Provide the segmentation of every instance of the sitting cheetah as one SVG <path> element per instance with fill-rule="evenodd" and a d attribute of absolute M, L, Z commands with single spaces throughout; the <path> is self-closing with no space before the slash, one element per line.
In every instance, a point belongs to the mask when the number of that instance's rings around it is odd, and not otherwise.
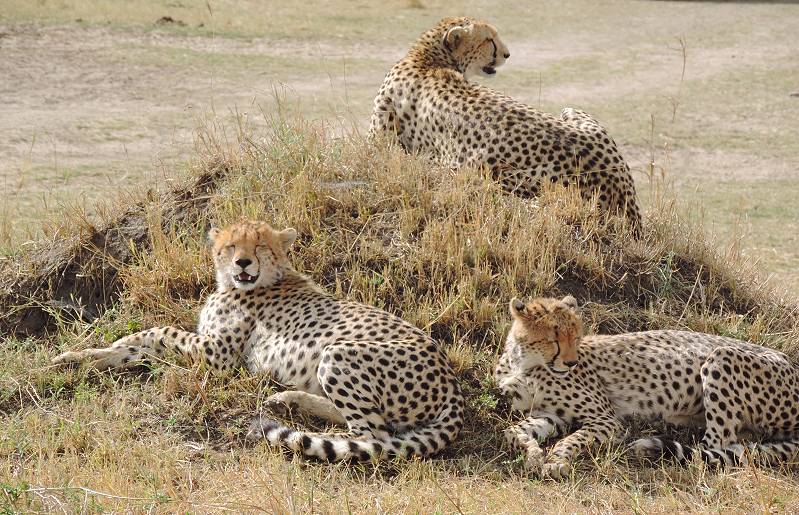
<path fill-rule="evenodd" d="M 403 59 L 396 63 L 388 73 L 375 99 L 369 132 L 371 138 L 383 134 L 395 135 L 402 146 L 409 152 L 427 152 L 451 166 L 486 166 L 506 191 L 525 197 L 537 196 L 545 183 L 576 184 L 585 200 L 597 195 L 600 207 L 605 210 L 626 215 L 635 227 L 641 225 L 633 178 L 615 143 L 597 121 L 582 111 L 566 107 L 559 118 L 540 111 L 486 87 L 469 82 L 468 77 L 478 74 L 492 76 L 511 54 L 491 24 L 469 18 L 447 18 L 421 36 Z"/>
<path fill-rule="evenodd" d="M 257 420 L 248 437 L 265 437 L 269 444 L 282 446 L 305 455 L 332 461 L 347 459 L 365 460 L 404 456 L 427 456 L 440 450 L 457 437 L 463 422 L 464 402 L 460 387 L 441 347 L 420 329 L 387 312 L 355 302 L 338 300 L 326 293 L 308 277 L 292 269 L 286 253 L 298 234 L 293 228 L 277 232 L 264 222 L 246 222 L 210 231 L 217 286 L 202 308 L 197 334 L 168 326 L 144 331 L 120 339 L 110 347 L 67 352 L 54 359 L 55 364 L 86 361 L 96 368 L 126 367 L 151 357 L 160 358 L 169 350 L 184 360 L 203 361 L 217 372 L 245 367 L 252 373 L 266 373 L 281 384 L 290 385 L 296 390 L 277 393 L 268 402 L 297 404 L 299 408 L 336 423 L 346 423 L 350 434 L 329 436 L 294 431 L 267 420 Z"/>
<path fill-rule="evenodd" d="M 725 337 L 681 331 L 653 331 L 615 335 L 582 336 L 582 326 L 574 297 L 561 299 L 538 299 L 526 304 L 514 298 L 509 306 L 514 321 L 494 375 L 501 389 L 512 397 L 512 409 L 524 412 L 528 418 L 506 430 L 506 438 L 513 448 L 526 453 L 526 467 L 554 479 L 569 474 L 571 459 L 591 444 L 618 439 L 622 431 L 621 418 L 636 415 L 652 419 L 661 416 L 668 424 L 704 426 L 703 448 L 695 449 L 655 437 L 637 440 L 630 447 L 637 456 L 647 458 L 670 457 L 686 463 L 696 452 L 705 462 L 715 465 L 736 465 L 755 461 L 765 464 L 791 460 L 799 451 L 799 373 L 782 352 Z M 771 442 L 745 446 L 737 440 L 742 429 L 758 433 Z M 545 456 L 539 444 L 564 434 L 573 422 L 583 427 L 556 442 Z"/>

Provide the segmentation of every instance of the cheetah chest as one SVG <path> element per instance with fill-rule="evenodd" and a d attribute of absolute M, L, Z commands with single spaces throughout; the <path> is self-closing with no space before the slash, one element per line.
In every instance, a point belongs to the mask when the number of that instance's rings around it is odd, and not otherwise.
<path fill-rule="evenodd" d="M 199 331 L 220 343 L 215 352 L 221 355 L 238 355 L 246 368 L 253 374 L 264 374 L 281 384 L 312 393 L 322 393 L 317 378 L 317 370 L 321 357 L 321 352 L 325 345 L 331 342 L 330 333 L 322 331 L 312 317 L 303 318 L 296 310 L 292 310 L 290 298 L 279 302 L 270 297 L 258 298 L 255 293 L 216 293 L 209 299 L 200 316 Z"/>
<path fill-rule="evenodd" d="M 303 333 L 283 332 L 272 330 L 267 326 L 258 329 L 250 341 L 250 348 L 245 350 L 245 357 L 248 369 L 254 373 L 262 373 L 268 375 L 274 380 L 283 385 L 316 394 L 323 394 L 317 378 L 317 371 L 321 358 L 321 353 L 325 345 L 318 338 L 308 337 L 303 339 Z"/>

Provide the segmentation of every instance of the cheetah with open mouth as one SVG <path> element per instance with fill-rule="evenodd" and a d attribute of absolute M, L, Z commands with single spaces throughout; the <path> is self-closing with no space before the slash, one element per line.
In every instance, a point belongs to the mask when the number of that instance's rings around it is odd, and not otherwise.
<path fill-rule="evenodd" d="M 172 327 L 158 327 L 124 337 L 109 347 L 66 352 L 53 359 L 56 364 L 85 362 L 97 369 L 130 367 L 150 358 L 161 358 L 170 350 L 183 361 L 202 361 L 216 371 L 230 371 L 245 367 L 252 373 L 266 373 L 278 382 L 294 389 L 270 396 L 268 404 L 294 404 L 306 412 L 348 427 L 349 434 L 329 435 L 296 431 L 264 418 L 255 420 L 247 438 L 265 438 L 269 443 L 324 460 L 365 460 L 432 455 L 456 439 L 463 423 L 464 402 L 460 386 L 441 347 L 420 329 L 385 311 L 358 303 L 333 298 L 306 276 L 293 270 L 286 253 L 298 235 L 294 229 L 276 231 L 264 222 L 244 222 L 222 229 L 212 229 L 209 234 L 213 250 L 217 287 L 204 304 L 196 333 Z"/>

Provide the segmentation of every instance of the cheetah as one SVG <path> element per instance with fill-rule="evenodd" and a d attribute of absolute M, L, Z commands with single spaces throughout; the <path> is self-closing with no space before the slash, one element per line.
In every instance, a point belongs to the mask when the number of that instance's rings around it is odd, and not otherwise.
<path fill-rule="evenodd" d="M 510 446 L 526 456 L 526 468 L 545 477 L 560 478 L 570 474 L 572 458 L 594 444 L 621 440 L 623 418 L 635 415 L 650 420 L 660 417 L 671 425 L 704 427 L 703 446 L 694 448 L 661 438 L 645 438 L 634 441 L 629 448 L 636 457 L 648 459 L 670 458 L 684 464 L 697 455 L 711 466 L 733 466 L 751 463 L 774 464 L 793 460 L 799 452 L 799 372 L 784 354 L 774 350 L 726 337 L 691 332 L 664 330 L 611 335 L 584 336 L 576 300 L 569 295 L 561 300 L 542 297 L 526 304 L 515 297 L 509 304 L 513 323 L 494 374 L 500 389 L 512 399 L 512 409 L 527 414 L 524 420 L 504 432 Z M 765 443 L 743 445 L 738 441 L 742 430 L 763 436 Z M 545 454 L 539 445 L 565 434 Z M 571 424 L 582 426 L 566 436 Z"/>
<path fill-rule="evenodd" d="M 510 56 L 509 50 L 499 37 L 496 28 L 484 21 L 464 17 L 444 19 L 415 42 L 406 56 L 394 65 L 386 76 L 375 99 L 369 130 L 371 139 L 385 135 L 396 139 L 406 151 L 426 153 L 452 167 L 487 167 L 493 179 L 499 182 L 505 191 L 527 198 L 538 196 L 547 183 L 577 186 L 583 198 L 589 200 L 595 196 L 604 211 L 625 215 L 634 227 L 640 226 L 641 218 L 632 176 L 614 141 L 597 121 L 581 110 L 566 107 L 559 118 L 524 104 L 492 89 L 470 82 L 469 78 L 476 75 L 491 76 Z"/>
<path fill-rule="evenodd" d="M 389 312 L 358 303 L 334 298 L 305 275 L 293 269 L 287 252 L 298 235 L 293 228 L 277 231 L 265 222 L 246 221 L 209 232 L 216 275 L 216 289 L 204 302 L 196 334 L 173 327 L 159 327 L 129 335 L 104 348 L 65 352 L 54 359 L 55 364 L 86 362 L 97 369 L 130 367 L 148 359 L 160 359 L 169 351 L 182 361 L 203 362 L 213 371 L 233 371 L 245 368 L 252 374 L 266 374 L 279 383 L 294 388 L 271 396 L 266 404 L 277 407 L 289 405 L 337 424 L 347 424 L 348 433 L 328 435 L 291 430 L 267 418 L 256 418 L 247 437 L 251 440 L 265 438 L 270 445 L 286 448 L 306 456 L 332 461 L 348 459 L 358 461 L 433 455 L 455 439 L 463 424 L 464 401 L 460 386 L 442 348 L 423 331 Z"/>

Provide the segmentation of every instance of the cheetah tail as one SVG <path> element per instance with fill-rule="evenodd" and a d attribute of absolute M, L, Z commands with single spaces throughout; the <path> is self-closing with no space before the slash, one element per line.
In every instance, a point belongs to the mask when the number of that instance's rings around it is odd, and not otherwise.
<path fill-rule="evenodd" d="M 753 464 L 771 466 L 793 461 L 799 456 L 799 439 L 791 439 L 777 442 L 751 443 L 746 445 L 735 444 L 721 448 L 712 448 L 708 449 L 683 445 L 673 440 L 658 438 L 647 438 L 634 441 L 630 447 L 634 455 L 640 458 L 655 461 L 663 459 L 674 461 L 683 466 L 689 464 L 697 454 L 702 461 L 708 465 L 720 468 L 742 466 Z"/>
<path fill-rule="evenodd" d="M 455 439 L 463 424 L 463 409 L 462 400 L 443 410 L 435 420 L 389 438 L 367 438 L 344 435 L 309 433 L 288 428 L 273 420 L 259 417 L 253 421 L 247 435 L 247 440 L 254 441 L 263 438 L 272 446 L 282 447 L 309 457 L 331 462 L 347 460 L 358 461 L 369 461 L 388 460 L 396 458 L 424 457 L 432 455 L 440 451 Z"/>

